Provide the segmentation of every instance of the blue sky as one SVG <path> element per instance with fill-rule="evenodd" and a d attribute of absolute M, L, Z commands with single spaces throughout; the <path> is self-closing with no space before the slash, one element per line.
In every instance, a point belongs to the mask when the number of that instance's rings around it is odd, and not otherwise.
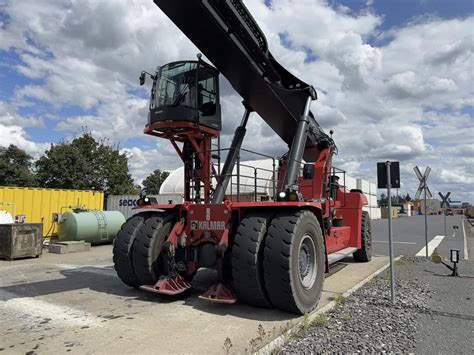
<path fill-rule="evenodd" d="M 474 6 L 472 0 L 379 0 L 374 0 L 371 6 L 367 6 L 368 0 L 340 0 L 335 2 L 348 7 L 354 11 L 363 11 L 368 8 L 375 12 L 384 16 L 384 20 L 381 26 L 381 30 L 385 30 L 405 25 L 416 18 L 430 16 L 448 19 L 469 16 L 474 10 Z"/>
<path fill-rule="evenodd" d="M 265 32 L 274 56 L 296 75 L 318 88 L 320 97 L 313 110 L 322 126 L 336 131 L 335 139 L 341 150 L 336 162 L 353 175 L 374 181 L 375 162 L 388 158 L 402 161 L 404 190 L 413 193 L 416 188 L 416 179 L 412 172 L 413 165 L 430 165 L 433 169 L 434 190 L 450 189 L 458 194 L 457 199 L 474 200 L 473 144 L 473 99 L 472 46 L 473 2 L 465 0 L 376 0 L 302 1 L 276 0 L 272 1 L 248 0 L 246 4 Z M 150 1 L 138 0 L 117 3 L 86 0 L 80 3 L 0 0 L 0 145 L 15 143 L 34 155 L 40 154 L 52 142 L 67 139 L 86 129 L 119 145 L 129 156 L 132 174 L 138 182 L 155 168 L 172 169 L 180 164 L 168 143 L 142 135 L 146 120 L 148 88 L 139 88 L 136 78 L 142 69 L 151 71 L 158 65 L 169 61 L 195 57 L 197 50 Z M 261 119 L 256 118 L 252 123 L 252 134 L 243 145 L 273 155 L 284 154 L 285 147 Z M 223 103 L 225 132 L 232 132 L 241 115 L 240 98 L 226 86 Z M 228 143 L 231 138 L 227 133 L 221 138 Z M 445 156 L 453 157 L 446 163 Z"/>

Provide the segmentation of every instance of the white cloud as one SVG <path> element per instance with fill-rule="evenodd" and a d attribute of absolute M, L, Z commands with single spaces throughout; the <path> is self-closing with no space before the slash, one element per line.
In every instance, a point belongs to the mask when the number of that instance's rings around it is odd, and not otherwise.
<path fill-rule="evenodd" d="M 474 184 L 474 175 L 470 174 L 466 174 L 462 171 L 454 171 L 442 169 L 441 174 L 441 180 L 444 182 L 448 183 L 461 184 L 470 185 Z"/>
<path fill-rule="evenodd" d="M 410 193 L 416 188 L 417 182 L 410 168 L 416 164 L 429 164 L 433 169 L 433 185 L 445 190 L 449 179 L 454 185 L 449 188 L 474 199 L 474 195 L 464 183 L 447 173 L 451 172 L 470 179 L 474 173 L 473 150 L 474 124 L 472 115 L 456 111 L 474 105 L 472 29 L 474 25 L 474 16 L 458 19 L 420 18 L 386 32 L 382 32 L 383 14 L 374 14 L 372 7 L 355 15 L 347 7 L 332 7 L 327 1 L 303 0 L 273 0 L 269 9 L 262 0 L 250 0 L 245 2 L 265 33 L 274 56 L 294 74 L 317 88 L 319 99 L 311 108 L 323 128 L 335 130 L 334 138 L 341 151 L 336 162 L 361 176 L 374 180 L 375 162 L 380 159 L 400 159 L 404 168 L 402 179 Z M 35 81 L 16 87 L 15 96 L 8 105 L 0 103 L 1 132 L 12 136 L 31 151 L 36 143 L 24 131 L 23 127 L 41 127 L 47 117 L 56 117 L 55 129 L 67 135 L 78 131 L 85 126 L 95 134 L 120 142 L 141 136 L 147 115 L 146 91 L 137 86 L 137 75 L 142 69 L 153 71 L 156 65 L 179 59 L 193 58 L 197 50 L 151 1 L 57 1 L 44 2 L 11 0 L 3 8 L 10 16 L 8 23 L 0 26 L 0 50 L 14 49 L 22 61 L 14 68 L 20 74 Z M 134 177 L 139 181 L 156 168 L 171 169 L 179 165 L 180 161 L 167 142 L 146 139 L 144 145 L 126 149 Z M 252 114 L 244 147 L 270 154 L 281 154 L 287 148 L 259 116 Z M 221 79 L 223 120 L 222 146 L 229 145 L 234 129 L 240 121 L 243 110 L 239 98 L 225 81 Z M 18 107 L 38 102 L 53 104 L 53 111 L 38 116 L 24 117 L 18 114 Z M 72 106 L 82 108 L 87 114 L 60 114 L 60 109 Z M 374 38 L 385 44 L 378 45 L 372 42 Z M 308 52 L 316 59 L 308 62 Z M 365 6 L 374 5 L 371 0 Z"/>
<path fill-rule="evenodd" d="M 29 154 L 35 158 L 42 154 L 48 147 L 48 144 L 42 143 L 37 143 L 32 141 L 22 127 L 13 125 L 7 126 L 0 124 L 0 146 L 7 147 L 11 144 L 15 145 L 24 150 Z"/>
<path fill-rule="evenodd" d="M 170 143 L 164 140 L 160 140 L 155 146 L 149 146 L 145 148 L 133 147 L 135 148 L 124 148 L 119 151 L 128 157 L 130 171 L 134 179 L 136 184 L 141 184 L 144 179 L 153 171 L 157 169 L 164 171 L 174 170 L 177 166 L 181 165 L 179 158 Z"/>
<path fill-rule="evenodd" d="M 3 101 L 0 101 L 0 124 L 7 126 L 15 125 L 23 127 L 33 127 L 42 128 L 44 127 L 44 123 L 41 117 L 39 118 L 30 116 L 28 117 L 24 117 L 18 114 L 15 107 Z"/>

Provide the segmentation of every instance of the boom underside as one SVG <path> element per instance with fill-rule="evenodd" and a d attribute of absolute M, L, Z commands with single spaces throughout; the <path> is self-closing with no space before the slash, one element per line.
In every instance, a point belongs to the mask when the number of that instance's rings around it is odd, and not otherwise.
<path fill-rule="evenodd" d="M 156 4 L 204 54 L 227 79 L 248 105 L 264 119 L 269 126 L 290 146 L 297 133 L 298 121 L 303 112 L 308 97 L 316 98 L 316 93 L 313 87 L 295 77 L 276 61 L 268 49 L 265 37 L 253 18 L 240 0 L 188 0 L 184 1 L 168 0 L 153 0 Z M 315 147 L 320 141 L 328 138 L 309 112 L 307 148 Z"/>

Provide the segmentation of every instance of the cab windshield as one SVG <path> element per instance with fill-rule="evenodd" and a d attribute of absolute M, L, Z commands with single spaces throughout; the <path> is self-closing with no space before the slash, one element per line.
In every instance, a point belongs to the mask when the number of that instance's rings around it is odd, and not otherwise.
<path fill-rule="evenodd" d="M 172 63 L 161 67 L 158 79 L 156 80 L 152 100 L 152 107 L 175 106 L 184 106 L 192 108 L 196 108 L 197 101 L 196 98 L 196 79 L 197 63 L 193 62 L 182 62 L 178 63 Z"/>

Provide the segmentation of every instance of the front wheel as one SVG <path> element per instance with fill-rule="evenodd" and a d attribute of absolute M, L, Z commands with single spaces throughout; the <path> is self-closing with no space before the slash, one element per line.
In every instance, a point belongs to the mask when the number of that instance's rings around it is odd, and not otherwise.
<path fill-rule="evenodd" d="M 131 287 L 138 288 L 141 284 L 141 283 L 136 274 L 133 265 L 133 251 L 137 235 L 148 217 L 148 214 L 136 214 L 129 218 L 122 226 L 113 243 L 113 263 L 118 276 L 125 284 Z"/>
<path fill-rule="evenodd" d="M 271 222 L 265 243 L 264 258 L 264 278 L 269 299 L 274 306 L 282 310 L 298 314 L 302 314 L 312 311 L 317 305 L 321 295 L 324 278 L 325 266 L 324 242 L 319 222 L 315 215 L 309 210 L 291 211 L 278 214 Z"/>
<path fill-rule="evenodd" d="M 360 262 L 368 262 L 371 260 L 372 252 L 372 244 L 371 225 L 371 221 L 369 213 L 363 210 L 361 220 L 362 218 L 361 225 L 361 241 L 362 247 L 353 254 L 354 260 Z"/>
<path fill-rule="evenodd" d="M 257 211 L 246 216 L 242 220 L 237 230 L 234 240 L 232 251 L 232 272 L 234 280 L 234 286 L 238 299 L 248 304 L 259 307 L 271 307 L 264 284 L 263 267 L 263 256 L 265 240 L 267 229 L 273 215 L 272 213 L 261 211 Z"/>
<path fill-rule="evenodd" d="M 175 220 L 172 215 L 158 214 L 149 217 L 137 233 L 136 242 L 133 253 L 133 264 L 136 275 L 141 285 L 148 285 L 155 284 L 164 272 L 164 267 L 162 255 L 162 248 L 174 224 Z"/>

